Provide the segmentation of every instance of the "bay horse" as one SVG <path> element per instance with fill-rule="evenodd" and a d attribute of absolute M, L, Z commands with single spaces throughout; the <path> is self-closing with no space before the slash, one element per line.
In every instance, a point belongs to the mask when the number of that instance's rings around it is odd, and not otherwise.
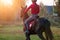
<path fill-rule="evenodd" d="M 50 23 L 47 19 L 43 18 L 41 18 L 37 17 L 38 21 L 39 19 L 39 23 L 37 22 L 36 24 L 35 21 L 32 21 L 33 26 L 32 24 L 31 28 L 30 26 L 29 33 L 25 33 L 26 39 L 26 40 L 30 40 L 30 35 L 32 35 L 36 34 L 40 37 L 38 38 L 41 38 L 41 40 L 53 40 L 53 36 L 52 32 L 50 28 L 51 24 Z M 21 17 L 23 21 L 23 22 L 29 17 L 27 13 L 25 14 L 24 15 L 24 11 L 26 7 L 24 7 L 23 9 L 22 7 L 21 13 Z M 24 27 L 24 33 L 26 31 L 26 27 Z M 45 37 L 44 38 L 43 31 L 45 33 Z M 30 24 L 29 23 L 29 25 L 30 25 Z M 24 24 L 24 26 L 25 26 L 25 25 Z"/>

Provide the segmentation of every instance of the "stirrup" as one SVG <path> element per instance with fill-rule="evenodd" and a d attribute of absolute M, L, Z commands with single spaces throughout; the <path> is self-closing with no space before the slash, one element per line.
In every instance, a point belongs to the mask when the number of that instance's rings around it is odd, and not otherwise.
<path fill-rule="evenodd" d="M 26 30 L 25 33 L 29 33 L 29 30 Z"/>

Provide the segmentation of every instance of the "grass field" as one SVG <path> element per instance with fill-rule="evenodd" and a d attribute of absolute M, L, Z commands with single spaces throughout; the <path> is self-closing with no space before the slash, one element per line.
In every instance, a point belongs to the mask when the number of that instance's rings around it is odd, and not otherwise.
<path fill-rule="evenodd" d="M 7 25 L 0 25 L 0 40 L 25 40 L 24 32 L 23 31 L 23 27 L 22 26 L 18 26 L 12 25 L 14 26 L 9 25 L 11 26 Z M 60 28 L 56 27 L 51 27 L 55 40 L 60 40 Z M 32 35 L 31 38 L 31 40 L 40 40 L 37 35 Z"/>

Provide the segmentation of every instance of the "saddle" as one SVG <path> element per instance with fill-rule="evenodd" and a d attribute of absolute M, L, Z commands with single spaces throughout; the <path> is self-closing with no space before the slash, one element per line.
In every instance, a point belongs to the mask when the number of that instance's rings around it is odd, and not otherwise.
<path fill-rule="evenodd" d="M 37 20 L 32 20 L 31 22 L 30 20 L 28 31 L 29 29 L 30 31 L 33 26 L 34 28 L 37 23 Z M 26 28 L 26 27 L 24 27 L 23 29 L 25 32 Z M 37 18 L 38 20 L 39 16 L 37 16 Z M 24 26 L 25 26 L 25 25 L 24 24 Z"/>
<path fill-rule="evenodd" d="M 30 29 L 35 26 L 36 22 L 37 21 L 32 21 L 29 23 L 29 27 L 28 30 L 32 30 Z M 25 32 L 26 28 L 26 27 L 24 27 L 23 29 Z M 24 26 L 25 26 L 25 25 L 24 24 Z"/>

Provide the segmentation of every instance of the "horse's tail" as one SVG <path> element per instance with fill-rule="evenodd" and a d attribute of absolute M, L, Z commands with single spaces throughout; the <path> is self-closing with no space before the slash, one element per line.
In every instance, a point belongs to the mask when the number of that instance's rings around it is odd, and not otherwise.
<path fill-rule="evenodd" d="M 46 31 L 46 36 L 48 36 L 50 40 L 53 40 L 53 34 L 50 28 L 48 27 L 49 28 L 45 29 Z"/>
<path fill-rule="evenodd" d="M 50 38 L 48 39 L 53 40 L 53 34 L 50 27 L 51 25 L 50 20 L 49 22 L 46 18 L 45 22 L 46 21 L 45 23 L 47 24 L 45 25 L 46 35 Z"/>

